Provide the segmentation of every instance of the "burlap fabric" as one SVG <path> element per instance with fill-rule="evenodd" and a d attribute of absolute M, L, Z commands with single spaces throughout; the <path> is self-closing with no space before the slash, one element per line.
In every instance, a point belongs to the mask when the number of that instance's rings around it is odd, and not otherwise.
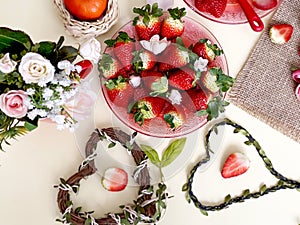
<path fill-rule="evenodd" d="M 297 52 L 300 45 L 300 0 L 285 0 L 279 7 L 266 27 L 253 50 L 247 61 L 239 73 L 236 78 L 236 82 L 228 94 L 228 101 L 249 113 L 298 142 L 300 142 L 300 103 L 295 96 L 295 91 L 296 85 L 291 76 L 291 66 L 298 66 L 300 69 L 300 58 Z M 287 43 L 283 45 L 275 45 L 270 41 L 269 30 L 272 25 L 279 23 L 288 23 L 294 26 L 294 32 L 291 40 Z"/>

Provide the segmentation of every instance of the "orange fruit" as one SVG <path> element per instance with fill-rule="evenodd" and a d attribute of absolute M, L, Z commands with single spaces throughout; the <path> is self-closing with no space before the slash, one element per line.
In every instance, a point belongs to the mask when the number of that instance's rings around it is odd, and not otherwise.
<path fill-rule="evenodd" d="M 64 4 L 66 8 L 72 16 L 80 20 L 89 21 L 95 20 L 101 17 L 104 13 L 106 9 L 108 0 L 64 0 Z"/>

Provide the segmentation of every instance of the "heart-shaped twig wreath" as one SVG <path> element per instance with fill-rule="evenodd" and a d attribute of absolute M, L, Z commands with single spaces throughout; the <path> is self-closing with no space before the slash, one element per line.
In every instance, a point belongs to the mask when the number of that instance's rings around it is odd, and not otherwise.
<path fill-rule="evenodd" d="M 130 135 L 121 130 L 114 128 L 105 128 L 100 130 L 96 129 L 91 135 L 86 145 L 86 149 L 85 150 L 87 158 L 82 163 L 77 172 L 68 179 L 67 180 L 61 179 L 61 184 L 57 185 L 59 189 L 57 200 L 59 209 L 62 214 L 62 219 L 56 220 L 64 224 L 81 225 L 117 225 L 121 224 L 128 225 L 132 224 L 136 225 L 140 222 L 149 223 L 155 223 L 160 219 L 162 210 L 166 208 L 165 200 L 169 197 L 166 191 L 166 185 L 161 182 L 155 189 L 150 183 L 150 177 L 148 169 L 145 163 L 147 156 L 135 142 L 133 139 L 136 134 Z M 79 183 L 83 178 L 86 178 L 96 172 L 94 161 L 95 156 L 95 151 L 98 141 L 108 140 L 110 142 L 110 146 L 114 146 L 117 142 L 130 152 L 137 166 L 136 182 L 139 184 L 138 198 L 131 204 L 121 206 L 123 213 L 110 213 L 107 217 L 96 219 L 91 216 L 92 212 L 81 212 L 81 207 L 74 209 L 70 197 L 70 192 L 78 193 Z"/>
<path fill-rule="evenodd" d="M 272 163 L 263 150 L 260 145 L 246 129 L 228 119 L 224 119 L 224 120 L 214 125 L 208 132 L 205 138 L 205 144 L 206 156 L 195 165 L 192 169 L 189 174 L 187 183 L 183 185 L 182 190 L 186 192 L 186 198 L 188 202 L 193 202 L 196 207 L 200 209 L 201 213 L 208 215 L 207 211 L 215 211 L 223 209 L 234 203 L 239 203 L 243 202 L 248 199 L 254 198 L 258 198 L 267 194 L 273 192 L 284 189 L 296 189 L 300 190 L 300 182 L 287 178 L 274 169 Z M 265 185 L 261 186 L 259 191 L 251 193 L 249 190 L 244 190 L 240 196 L 232 197 L 228 194 L 225 198 L 221 203 L 217 204 L 206 205 L 201 203 L 195 195 L 192 190 L 193 182 L 195 173 L 201 166 L 205 164 L 210 160 L 210 156 L 211 152 L 213 152 L 210 146 L 210 139 L 212 132 L 218 133 L 218 127 L 227 125 L 234 128 L 234 133 L 238 133 L 246 137 L 247 140 L 244 143 L 249 146 L 253 146 L 263 161 L 266 167 L 272 175 L 278 179 L 277 184 L 269 187 Z"/>

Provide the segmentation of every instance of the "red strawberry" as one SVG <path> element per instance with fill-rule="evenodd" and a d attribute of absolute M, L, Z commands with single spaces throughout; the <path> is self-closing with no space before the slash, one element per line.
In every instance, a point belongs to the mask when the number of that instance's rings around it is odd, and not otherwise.
<path fill-rule="evenodd" d="M 133 87 L 126 81 L 128 80 L 120 76 L 116 79 L 111 79 L 106 81 L 104 86 L 106 89 L 108 97 L 112 103 L 118 106 L 124 107 L 127 108 L 129 103 L 132 99 L 133 95 Z"/>
<path fill-rule="evenodd" d="M 156 34 L 160 34 L 161 26 L 160 18 L 163 14 L 162 8 L 158 8 L 158 3 L 153 3 L 152 7 L 148 4 L 146 5 L 141 8 L 135 8 L 134 7 L 133 12 L 138 14 L 139 16 L 135 17 L 133 21 L 133 24 L 137 33 L 139 38 L 142 40 L 150 40 L 151 37 Z"/>
<path fill-rule="evenodd" d="M 185 7 L 180 9 L 177 7 L 178 8 L 168 9 L 169 15 L 163 20 L 161 30 L 161 35 L 166 38 L 171 39 L 178 37 L 182 35 L 184 31 L 184 24 L 181 18 L 186 15 Z"/>
<path fill-rule="evenodd" d="M 195 82 L 195 71 L 192 69 L 188 67 L 185 67 L 181 69 L 177 69 L 169 72 L 169 78 L 168 76 L 169 84 L 169 85 L 181 90 L 186 90 L 190 89 L 194 86 Z"/>
<path fill-rule="evenodd" d="M 121 65 L 118 60 L 115 59 L 110 55 L 106 53 L 105 52 L 102 56 L 102 59 L 99 61 L 98 68 L 101 73 L 101 75 L 107 79 L 117 78 L 120 75 L 124 77 L 127 77 L 127 73 Z"/>
<path fill-rule="evenodd" d="M 159 62 L 159 71 L 164 72 L 173 69 L 182 67 L 188 64 L 189 62 L 189 50 L 184 47 L 180 46 L 176 44 L 172 44 L 160 55 Z"/>
<path fill-rule="evenodd" d="M 284 44 L 288 42 L 291 39 L 293 31 L 293 26 L 289 24 L 276 24 L 272 26 L 269 32 L 269 35 L 272 42 L 276 44 Z"/>
<path fill-rule="evenodd" d="M 222 169 L 221 174 L 223 178 L 230 178 L 236 176 L 238 176 L 246 172 L 248 169 L 250 165 L 250 161 L 249 160 L 244 154 L 237 152 L 238 153 L 233 153 L 229 155 L 224 164 Z"/>
<path fill-rule="evenodd" d="M 135 52 L 134 51 L 134 56 L 133 63 L 134 69 L 138 72 L 142 70 L 151 70 L 156 64 L 156 58 L 154 54 L 151 52 L 143 49 Z"/>
<path fill-rule="evenodd" d="M 216 68 L 212 69 L 209 69 L 203 73 L 202 74 L 200 80 L 200 85 L 204 87 L 204 88 L 212 93 L 216 93 L 220 90 L 219 89 L 217 82 L 217 76 L 214 72 Z"/>
<path fill-rule="evenodd" d="M 184 101 L 184 102 L 188 102 L 192 101 L 193 105 L 192 107 L 191 105 L 187 106 L 187 107 L 192 110 L 197 111 L 202 110 L 206 110 L 207 108 L 208 101 L 208 97 L 204 91 L 201 89 L 195 88 L 187 91 L 188 97 L 191 99 L 185 100 Z"/>
<path fill-rule="evenodd" d="M 196 42 L 192 49 L 192 51 L 198 55 L 198 56 L 208 60 L 209 62 L 213 62 L 217 56 L 221 55 L 224 52 L 215 44 L 211 44 L 211 42 L 207 39 L 201 39 L 197 42 Z"/>
<path fill-rule="evenodd" d="M 218 18 L 222 16 L 225 10 L 227 4 L 227 0 L 195 0 L 195 6 L 198 10 L 202 12 L 206 12 L 211 14 L 215 17 Z"/>
<path fill-rule="evenodd" d="M 255 7 L 261 10 L 268 10 L 276 7 L 278 3 L 277 0 L 253 0 L 252 2 L 254 7 Z"/>
<path fill-rule="evenodd" d="M 93 68 L 93 63 L 89 60 L 85 59 L 85 60 L 80 61 L 75 64 L 75 66 L 80 66 L 82 68 L 80 73 L 79 74 L 80 78 L 83 79 L 87 77 L 89 75 Z"/>
<path fill-rule="evenodd" d="M 166 100 L 160 97 L 156 97 L 148 96 L 138 100 L 133 107 L 131 111 L 134 115 L 135 122 L 140 123 L 138 124 L 143 125 L 144 121 L 148 119 L 152 119 L 158 117 L 162 111 L 166 102 Z"/>
<path fill-rule="evenodd" d="M 129 37 L 127 33 L 122 31 L 121 31 L 115 39 L 106 40 L 105 42 L 108 46 L 109 47 L 113 47 L 113 51 L 115 55 L 121 63 L 126 71 L 130 71 L 132 68 L 133 52 L 135 48 L 135 43 L 134 45 L 135 39 Z"/>
<path fill-rule="evenodd" d="M 163 73 L 159 72 L 160 71 L 149 70 L 145 70 L 141 72 L 141 75 L 144 86 L 149 90 L 154 91 L 152 87 L 152 85 L 153 83 L 158 81 L 163 77 Z"/>
<path fill-rule="evenodd" d="M 107 168 L 104 173 L 101 181 L 104 188 L 109 191 L 114 192 L 116 192 L 121 191 L 125 189 L 128 183 L 128 176 L 127 172 L 120 168 Z"/>
<path fill-rule="evenodd" d="M 176 107 L 170 103 L 167 103 L 167 105 L 163 111 L 162 116 L 165 121 L 170 127 L 170 128 L 174 130 L 182 126 L 186 118 L 185 119 L 185 114 L 183 109 L 178 105 L 176 105 Z"/>

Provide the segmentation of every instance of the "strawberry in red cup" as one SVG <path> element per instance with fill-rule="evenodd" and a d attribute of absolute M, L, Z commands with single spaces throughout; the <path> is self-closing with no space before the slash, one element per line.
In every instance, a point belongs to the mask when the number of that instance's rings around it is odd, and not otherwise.
<path fill-rule="evenodd" d="M 276 0 L 253 0 L 253 6 L 261 10 L 269 10 L 276 7 L 278 3 L 278 1 Z"/>

